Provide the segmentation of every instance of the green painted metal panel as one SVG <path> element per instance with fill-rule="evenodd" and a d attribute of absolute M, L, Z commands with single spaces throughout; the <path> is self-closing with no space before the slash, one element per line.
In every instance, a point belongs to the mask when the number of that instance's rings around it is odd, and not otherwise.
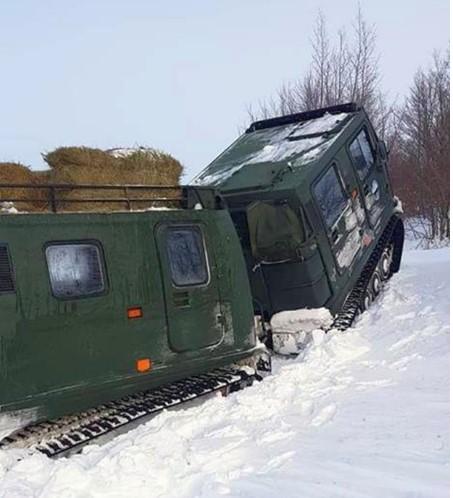
<path fill-rule="evenodd" d="M 0 335 L 1 345 L 0 394 L 0 412 L 19 409 L 35 409 L 39 417 L 49 417 L 87 408 L 101 402 L 230 363 L 253 354 L 256 345 L 253 333 L 253 312 L 242 252 L 228 210 L 156 210 L 144 213 L 80 214 L 29 214 L 0 216 L 0 237 L 9 244 L 16 274 L 16 294 L 0 296 Z M 168 273 L 164 270 L 155 236 L 158 225 L 179 224 L 198 224 L 203 226 L 209 253 L 212 286 L 207 299 L 201 294 L 194 299 L 190 311 L 169 306 Z M 102 249 L 106 272 L 106 292 L 95 297 L 60 299 L 52 295 L 45 253 L 46 246 L 51 242 L 66 242 L 70 241 L 95 241 Z M 136 360 L 143 357 L 152 359 L 153 370 L 140 374 L 136 369 Z M 171 348 L 169 327 L 177 334 L 184 333 L 184 348 Z M 142 307 L 143 318 L 128 320 L 127 309 L 131 307 Z M 221 317 L 218 322 L 208 319 L 208 307 L 212 314 L 217 308 Z"/>

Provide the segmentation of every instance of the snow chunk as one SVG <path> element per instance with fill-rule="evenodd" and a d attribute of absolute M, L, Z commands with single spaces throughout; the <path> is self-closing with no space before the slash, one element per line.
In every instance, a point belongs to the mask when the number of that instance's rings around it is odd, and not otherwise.
<path fill-rule="evenodd" d="M 276 314 L 271 318 L 271 323 L 274 350 L 280 354 L 285 355 L 291 355 L 298 354 L 311 341 L 313 341 L 315 334 L 317 343 L 322 342 L 319 336 L 325 334 L 322 329 L 329 326 L 332 322 L 332 317 L 329 311 L 325 308 L 319 308 L 315 309 L 304 309 L 285 311 Z"/>
<path fill-rule="evenodd" d="M 153 154 L 154 150 L 146 147 L 140 146 L 136 147 L 131 147 L 113 148 L 106 151 L 107 153 L 116 158 L 122 158 L 127 157 L 137 152 L 148 153 Z"/>
<path fill-rule="evenodd" d="M 19 212 L 16 207 L 15 207 L 13 202 L 5 202 L 7 201 L 0 203 L 0 213 L 7 214 L 15 214 L 19 213 Z"/>
<path fill-rule="evenodd" d="M 30 409 L 22 410 L 5 414 L 0 414 L 0 441 L 4 438 L 18 430 L 28 425 L 33 422 L 37 420 L 37 409 L 32 408 Z"/>
<path fill-rule="evenodd" d="M 302 331 L 306 332 L 310 332 L 315 329 L 327 327 L 332 323 L 332 316 L 328 309 L 324 308 L 307 309 L 292 310 L 276 313 L 272 318 L 270 323 L 271 323 L 272 330 L 291 332 L 298 332 Z"/>
<path fill-rule="evenodd" d="M 403 214 L 404 212 L 401 200 L 396 196 L 393 197 L 393 198 L 395 206 L 394 207 L 394 213 L 396 213 Z"/>

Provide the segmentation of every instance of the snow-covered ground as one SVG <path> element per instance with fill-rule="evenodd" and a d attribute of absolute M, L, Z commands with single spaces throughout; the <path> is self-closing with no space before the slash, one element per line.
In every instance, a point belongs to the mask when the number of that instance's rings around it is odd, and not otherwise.
<path fill-rule="evenodd" d="M 395 276 L 372 309 L 361 317 L 354 328 L 346 332 L 328 335 L 321 343 L 309 346 L 304 355 L 294 360 L 274 361 L 274 374 L 255 386 L 226 398 L 214 398 L 192 408 L 164 413 L 130 433 L 120 436 L 101 447 L 91 445 L 81 455 L 55 461 L 38 454 L 17 461 L 18 451 L 0 451 L 0 496 L 9 498 L 44 497 L 203 497 L 343 497 L 347 498 L 366 497 L 386 498 L 395 497 L 448 497 L 449 491 L 449 249 L 409 251 L 405 254 L 401 273 Z"/>

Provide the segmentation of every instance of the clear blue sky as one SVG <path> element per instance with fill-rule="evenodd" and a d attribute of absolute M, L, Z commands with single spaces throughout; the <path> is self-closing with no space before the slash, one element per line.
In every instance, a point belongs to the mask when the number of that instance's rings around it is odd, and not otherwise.
<path fill-rule="evenodd" d="M 160 148 L 172 153 L 184 163 L 188 180 L 236 138 L 239 126 L 246 123 L 246 105 L 268 96 L 283 82 L 303 74 L 310 60 L 309 38 L 318 9 L 323 9 L 333 35 L 342 25 L 348 25 L 355 14 L 358 1 L 286 0 L 164 1 L 140 0 L 2 0 L 0 4 L 0 160 L 18 160 L 39 169 L 45 166 L 39 154 L 60 145 L 86 145 L 104 148 L 142 144 Z M 434 48 L 445 49 L 449 41 L 449 0 L 362 0 L 361 4 L 366 20 L 376 24 L 384 88 L 392 95 L 403 95 L 407 90 L 417 67 L 428 63 Z"/>

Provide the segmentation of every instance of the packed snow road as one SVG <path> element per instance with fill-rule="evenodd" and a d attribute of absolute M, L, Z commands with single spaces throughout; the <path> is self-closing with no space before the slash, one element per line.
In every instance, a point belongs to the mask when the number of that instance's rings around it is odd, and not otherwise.
<path fill-rule="evenodd" d="M 90 446 L 81 454 L 68 459 L 50 460 L 42 455 L 27 456 L 12 450 L 0 452 L 0 496 L 9 498 L 44 497 L 208 497 L 343 497 L 347 498 L 364 497 L 448 497 L 449 491 L 449 249 L 410 251 L 405 254 L 400 274 L 394 277 L 376 303 L 349 331 L 315 338 L 304 354 L 295 360 L 274 361 L 274 374 L 259 384 L 226 398 L 216 398 L 189 409 L 164 413 L 142 426 L 101 446 Z"/>

